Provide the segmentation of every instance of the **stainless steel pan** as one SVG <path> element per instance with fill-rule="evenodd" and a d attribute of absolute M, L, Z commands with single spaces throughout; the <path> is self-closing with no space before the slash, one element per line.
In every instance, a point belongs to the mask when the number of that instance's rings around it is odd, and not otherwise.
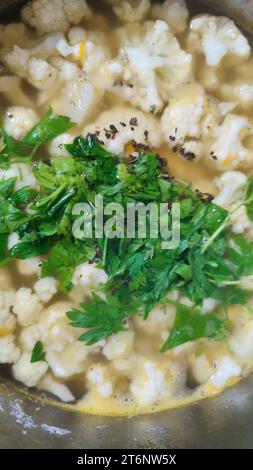
<path fill-rule="evenodd" d="M 221 396 L 215 399 L 208 399 L 191 406 L 171 411 L 130 418 L 108 418 L 83 415 L 42 403 L 37 395 L 32 399 L 25 395 L 10 381 L 3 376 L 0 380 L 0 448 L 78 448 L 82 449 L 97 448 L 230 448 L 253 448 L 253 376 L 249 377 L 238 385 L 228 390 Z M 253 30 L 253 0 L 202 0 L 202 10 L 214 6 L 218 12 L 226 14 L 236 20 L 239 25 L 250 35 Z M 15 0 L 0 0 L 0 20 L 5 14 L 12 15 L 18 11 L 17 4 L 22 2 Z M 192 6 L 196 8 L 196 2 L 192 0 Z"/>

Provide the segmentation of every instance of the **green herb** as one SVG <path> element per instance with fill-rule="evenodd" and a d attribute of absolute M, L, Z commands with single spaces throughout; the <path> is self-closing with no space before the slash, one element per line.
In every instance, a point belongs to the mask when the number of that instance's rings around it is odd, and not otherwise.
<path fill-rule="evenodd" d="M 200 338 L 211 338 L 215 340 L 223 340 L 230 334 L 226 328 L 226 321 L 225 319 L 214 314 L 202 314 L 199 309 L 191 307 L 175 302 L 169 301 L 176 306 L 176 318 L 168 339 L 161 348 L 161 352 L 164 352 L 175 347 Z"/>
<path fill-rule="evenodd" d="M 219 312 L 225 311 L 228 305 L 247 303 L 250 293 L 240 287 L 240 278 L 253 274 L 253 243 L 240 236 L 233 235 L 230 230 L 231 214 L 213 203 L 209 197 L 193 190 L 189 185 L 170 177 L 168 170 L 153 151 L 142 152 L 134 159 L 121 159 L 104 149 L 93 134 L 85 139 L 81 136 L 75 138 L 72 144 L 66 145 L 69 157 L 40 161 L 34 165 L 34 174 L 38 183 L 38 192 L 27 186 L 15 191 L 16 178 L 0 181 L 0 264 L 4 265 L 16 258 L 23 259 L 39 255 L 44 257 L 42 265 L 42 276 L 55 276 L 59 281 L 60 291 L 68 292 L 73 288 L 72 279 L 75 268 L 82 263 L 95 261 L 108 273 L 108 281 L 103 289 L 103 300 L 95 291 L 90 302 L 68 313 L 73 326 L 87 329 L 80 339 L 90 344 L 125 329 L 128 317 L 136 313 L 146 318 L 154 306 L 167 303 L 168 293 L 175 289 L 192 301 L 195 306 L 191 308 L 178 304 L 175 321 L 170 336 L 161 350 L 165 350 L 198 338 L 207 337 L 219 341 L 227 336 L 227 326 L 224 314 L 216 312 L 208 315 L 201 315 L 203 299 L 212 298 L 217 301 Z M 164 240 L 159 236 L 154 238 L 148 227 L 145 238 L 96 238 L 93 231 L 91 238 L 74 239 L 71 228 L 78 217 L 72 213 L 76 203 L 89 203 L 94 223 L 94 204 L 97 193 L 104 195 L 104 205 L 114 202 L 120 203 L 126 213 L 127 203 L 151 202 L 167 204 L 169 225 L 172 219 L 170 207 L 174 203 L 180 203 L 180 243 L 176 249 L 164 250 L 162 244 Z M 51 109 L 20 143 L 16 143 L 2 130 L 4 140 L 0 156 L 8 162 L 13 162 L 13 158 L 31 157 L 41 145 L 73 126 L 70 120 L 62 116 L 54 116 Z M 253 218 L 253 183 L 249 178 L 242 203 L 247 209 L 249 217 Z M 19 235 L 19 242 L 8 251 L 8 235 L 15 232 Z M 147 227 L 150 223 L 150 215 L 147 213 Z M 109 221 L 109 216 L 105 216 L 105 222 Z M 122 229 L 126 230 L 126 220 Z"/>
<path fill-rule="evenodd" d="M 37 341 L 34 346 L 32 353 L 31 359 L 31 363 L 35 363 L 41 361 L 43 361 L 45 357 L 45 353 L 46 354 L 43 349 L 43 345 L 41 341 Z"/>

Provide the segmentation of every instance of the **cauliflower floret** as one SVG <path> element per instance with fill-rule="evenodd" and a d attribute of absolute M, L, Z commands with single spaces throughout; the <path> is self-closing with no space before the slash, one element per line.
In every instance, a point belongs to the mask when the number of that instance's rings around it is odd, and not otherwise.
<path fill-rule="evenodd" d="M 66 32 L 69 28 L 71 24 L 78 25 L 84 18 L 87 19 L 91 17 L 91 11 L 85 0 L 33 0 L 23 7 L 22 12 L 22 20 L 30 26 L 35 28 L 39 34 L 54 32 Z"/>
<path fill-rule="evenodd" d="M 41 301 L 44 303 L 48 303 L 57 292 L 58 288 L 58 281 L 53 277 L 46 277 L 39 280 L 34 284 L 33 288 L 36 293 Z"/>
<path fill-rule="evenodd" d="M 35 344 L 41 339 L 40 331 L 37 323 L 32 325 L 31 325 L 22 329 L 19 338 L 19 344 L 23 351 L 32 352 Z"/>
<path fill-rule="evenodd" d="M 72 81 L 67 82 L 60 92 L 51 102 L 52 107 L 57 114 L 61 114 L 70 117 L 73 121 L 79 125 L 81 125 L 87 121 L 94 112 L 98 105 L 103 93 L 100 89 L 98 89 L 87 79 L 87 75 L 83 72 L 80 71 Z"/>
<path fill-rule="evenodd" d="M 213 202 L 216 204 L 221 206 L 225 208 L 230 208 L 231 204 L 240 200 L 242 196 L 244 187 L 245 187 L 247 181 L 247 177 L 242 173 L 238 171 L 230 171 L 223 174 L 219 177 L 215 179 L 215 183 L 218 188 L 220 192 L 216 197 Z"/>
<path fill-rule="evenodd" d="M 15 379 L 23 383 L 29 387 L 33 387 L 37 385 L 42 379 L 46 373 L 48 369 L 48 364 L 44 361 L 40 361 L 35 363 L 31 363 L 31 355 L 29 352 L 25 352 L 21 355 L 20 359 L 16 362 L 12 368 L 13 375 Z"/>
<path fill-rule="evenodd" d="M 190 27 L 191 30 L 188 41 L 190 49 L 194 51 L 203 49 L 207 65 L 216 67 L 226 55 L 232 55 L 234 63 L 236 59 L 245 60 L 249 57 L 251 49 L 247 40 L 231 19 L 221 16 L 201 15 L 191 20 Z"/>
<path fill-rule="evenodd" d="M 188 359 L 191 375 L 199 384 L 202 384 L 207 382 L 215 371 L 215 364 L 214 362 L 209 360 L 205 354 L 196 355 L 195 353 L 189 355 Z"/>
<path fill-rule="evenodd" d="M 23 260 L 18 260 L 17 263 L 17 268 L 20 274 L 24 276 L 28 276 L 39 275 L 41 270 L 42 260 L 40 257 L 33 257 Z"/>
<path fill-rule="evenodd" d="M 243 200 L 243 194 L 247 181 L 247 177 L 242 173 L 238 171 L 231 171 L 223 174 L 218 178 L 215 179 L 215 185 L 219 188 L 220 192 L 213 201 L 214 203 L 223 207 L 231 212 L 231 223 L 232 231 L 237 234 L 243 233 L 244 231 L 253 229 L 253 224 L 249 219 L 247 215 L 247 211 L 245 206 L 243 205 L 239 207 L 239 203 Z"/>
<path fill-rule="evenodd" d="M 13 310 L 17 316 L 18 322 L 21 326 L 28 326 L 36 322 L 42 309 L 42 305 L 39 300 L 37 294 L 32 293 L 32 289 L 23 287 L 17 290 Z"/>
<path fill-rule="evenodd" d="M 150 0 L 123 0 L 119 4 L 114 6 L 113 9 L 114 12 L 120 20 L 124 22 L 128 22 L 143 21 L 147 16 L 150 9 Z"/>
<path fill-rule="evenodd" d="M 21 188 L 25 186 L 29 186 L 33 188 L 34 189 L 38 189 L 38 184 L 36 179 L 31 170 L 31 166 L 27 164 L 21 163 L 17 163 L 19 164 L 11 164 L 9 168 L 6 170 L 0 170 L 0 179 L 8 179 L 13 177 L 16 178 L 15 190 L 21 189 Z"/>
<path fill-rule="evenodd" d="M 143 331 L 148 334 L 154 334 L 154 332 L 159 333 L 165 330 L 169 330 L 173 323 L 175 315 L 175 307 L 172 305 L 165 306 L 161 306 L 153 308 L 150 312 L 146 320 L 141 316 L 137 314 L 134 318 L 134 324 L 136 328 Z"/>
<path fill-rule="evenodd" d="M 72 143 L 74 138 L 72 134 L 68 133 L 64 133 L 57 137 L 52 140 L 48 146 L 49 155 L 54 158 L 63 157 L 67 157 L 70 155 L 69 154 L 65 147 L 65 144 L 69 144 Z"/>
<path fill-rule="evenodd" d="M 162 3 L 162 5 L 158 4 L 153 5 L 151 10 L 151 14 L 154 19 L 158 19 L 166 21 L 174 33 L 179 33 L 184 32 L 187 26 L 187 21 L 189 16 L 189 12 L 186 5 L 184 0 L 167 0 Z"/>
<path fill-rule="evenodd" d="M 80 27 L 78 28 L 71 28 L 68 34 L 69 42 L 64 38 L 60 39 L 57 45 L 57 50 L 62 57 L 69 57 L 73 60 L 89 75 L 89 79 L 99 88 L 101 88 L 101 84 L 100 69 L 104 62 L 109 60 L 111 57 L 111 53 L 109 48 L 106 43 L 106 37 L 101 31 L 87 32 Z"/>
<path fill-rule="evenodd" d="M 232 99 L 236 104 L 241 106 L 246 109 L 252 106 L 253 100 L 253 83 L 247 83 L 237 79 L 234 83 L 230 84 L 225 83 L 219 88 L 219 92 L 222 98 L 228 101 Z"/>
<path fill-rule="evenodd" d="M 83 135 L 85 136 L 89 133 L 95 133 L 98 138 L 109 151 L 119 155 L 124 154 L 125 146 L 131 142 L 138 144 L 143 144 L 158 148 L 164 141 L 158 120 L 154 116 L 148 115 L 134 108 L 115 106 L 111 110 L 101 113 L 96 121 L 92 124 L 90 124 L 84 128 Z"/>
<path fill-rule="evenodd" d="M 76 374 L 84 372 L 86 368 L 86 358 L 90 351 L 90 348 L 80 341 L 75 341 L 72 343 L 65 347 L 63 351 L 60 352 L 54 351 L 49 347 L 45 346 L 46 352 L 46 360 L 50 367 L 55 377 L 66 378 L 70 377 Z"/>
<path fill-rule="evenodd" d="M 229 313 L 229 317 L 233 323 L 233 329 L 228 341 L 229 346 L 232 352 L 238 357 L 243 358 L 251 357 L 253 353 L 253 320 L 250 316 L 246 311 L 246 309 L 241 308 L 240 312 L 236 311 L 233 307 Z M 242 288 L 252 288 L 253 282 L 251 278 L 251 284 Z"/>
<path fill-rule="evenodd" d="M 239 377 L 241 373 L 241 367 L 237 364 L 235 360 L 228 356 L 226 356 L 216 361 L 216 366 L 215 371 L 211 377 L 210 378 L 209 383 L 213 385 L 217 388 L 222 388 L 226 386 L 228 381 L 235 378 L 235 377 Z"/>
<path fill-rule="evenodd" d="M 11 364 L 16 362 L 19 358 L 21 353 L 20 348 L 17 347 L 15 343 L 15 336 L 13 335 L 7 335 L 9 336 L 0 337 L 0 364 Z"/>
<path fill-rule="evenodd" d="M 57 352 L 63 351 L 67 346 L 69 344 L 73 343 L 82 334 L 83 330 L 76 328 L 71 326 L 65 312 L 72 310 L 73 304 L 66 302 L 56 302 L 48 308 L 43 311 L 43 315 L 40 316 L 38 324 L 41 336 L 41 340 L 45 346 L 45 347 L 50 346 L 50 349 Z"/>
<path fill-rule="evenodd" d="M 6 131 L 10 136 L 17 140 L 22 140 L 30 129 L 35 126 L 39 119 L 35 112 L 31 109 L 23 107 L 17 106 L 12 106 L 7 108 L 4 117 L 3 124 Z"/>
<path fill-rule="evenodd" d="M 225 117 L 221 125 L 215 129 L 213 134 L 215 141 L 209 146 L 209 151 L 208 158 L 221 172 L 230 169 L 234 169 L 240 167 L 246 167 L 252 163 L 252 152 L 244 146 L 243 141 L 246 137 L 252 134 L 252 126 L 249 120 L 245 117 L 230 113 L 225 116 Z"/>
<path fill-rule="evenodd" d="M 117 334 L 112 336 L 108 339 L 104 348 L 103 349 L 103 353 L 105 357 L 109 360 L 113 360 L 118 358 L 124 356 L 128 355 L 131 351 L 133 347 L 134 336 L 134 332 L 132 331 L 122 331 Z"/>
<path fill-rule="evenodd" d="M 83 263 L 77 267 L 73 275 L 72 281 L 75 286 L 81 286 L 89 288 L 95 288 L 101 286 L 107 282 L 108 276 L 103 269 L 98 268 L 91 264 L 87 263 Z"/>
<path fill-rule="evenodd" d="M 45 60 L 31 55 L 31 51 L 24 49 L 14 45 L 13 50 L 6 53 L 4 50 L 2 53 L 2 60 L 8 67 L 12 72 L 20 77 L 25 79 L 32 85 L 36 88 L 41 89 L 41 90 L 51 88 L 57 79 L 58 73 L 57 69 L 50 64 Z"/>
<path fill-rule="evenodd" d="M 95 387 L 102 398 L 106 398 L 110 397 L 113 393 L 113 383 L 114 381 L 111 373 L 107 365 L 101 364 L 93 364 L 88 368 L 86 375 L 88 383 L 91 389 Z"/>
<path fill-rule="evenodd" d="M 130 391 L 132 395 L 135 402 L 140 406 L 146 406 L 151 405 L 160 400 L 170 393 L 170 383 L 166 380 L 165 373 L 159 363 L 155 363 L 155 362 L 146 358 L 141 358 L 137 367 L 133 379 L 130 384 Z"/>
<path fill-rule="evenodd" d="M 201 133 L 201 119 L 204 113 L 205 99 L 205 94 L 203 88 L 198 84 L 191 84 L 180 88 L 176 91 L 175 91 L 170 99 L 169 105 L 164 112 L 161 121 L 164 134 L 167 141 L 172 148 L 180 148 L 180 152 L 183 157 L 187 159 L 192 159 L 201 156 L 202 148 L 198 146 L 199 142 L 192 141 L 191 138 L 199 138 Z M 190 143 L 190 151 L 194 150 L 199 153 L 195 154 L 190 153 L 188 149 L 184 149 L 187 142 L 187 138 Z"/>
<path fill-rule="evenodd" d="M 52 394 L 59 398 L 63 402 L 67 403 L 71 402 L 75 400 L 75 398 L 69 389 L 66 385 L 56 380 L 51 374 L 47 374 L 38 385 L 38 388 L 42 390 L 47 391 Z"/>
<path fill-rule="evenodd" d="M 13 290 L 7 290 L 5 291 L 0 291 L 0 337 L 5 335 L 10 334 L 14 331 L 16 323 L 16 319 L 15 317 L 11 312 L 15 299 L 15 291 Z"/>
<path fill-rule="evenodd" d="M 118 57 L 104 67 L 105 82 L 108 74 L 109 79 L 106 86 L 111 92 L 139 107 L 144 111 L 155 113 L 160 112 L 171 95 L 169 94 L 181 84 L 187 82 L 191 77 L 192 73 L 191 68 L 192 56 L 181 49 L 177 40 L 170 30 L 168 25 L 163 21 L 147 21 L 142 24 L 134 23 L 130 23 L 118 30 L 118 35 L 120 47 Z"/>

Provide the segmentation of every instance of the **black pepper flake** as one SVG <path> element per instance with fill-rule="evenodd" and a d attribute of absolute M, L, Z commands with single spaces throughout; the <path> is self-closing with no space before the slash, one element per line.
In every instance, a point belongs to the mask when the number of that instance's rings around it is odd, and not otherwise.
<path fill-rule="evenodd" d="M 134 131 L 136 129 L 133 127 L 131 127 L 131 131 Z"/>
<path fill-rule="evenodd" d="M 128 86 L 126 87 L 133 88 L 134 88 L 134 85 L 130 83 L 126 85 Z"/>
<path fill-rule="evenodd" d="M 126 123 L 122 122 L 120 122 L 120 124 L 122 127 L 126 127 L 127 126 Z"/>
<path fill-rule="evenodd" d="M 173 142 L 177 139 L 176 138 L 175 136 L 169 136 L 169 140 Z"/>
<path fill-rule="evenodd" d="M 145 141 L 148 141 L 148 137 L 149 133 L 147 130 L 144 131 Z"/>
<path fill-rule="evenodd" d="M 175 154 L 178 150 L 178 146 L 176 145 L 177 146 L 173 146 L 171 149 Z"/>
<path fill-rule="evenodd" d="M 216 161 L 218 159 L 216 155 L 212 155 L 212 157 L 211 155 L 212 159 Z"/>
<path fill-rule="evenodd" d="M 150 108 L 150 113 L 154 114 L 156 110 L 156 106 L 154 105 L 153 104 Z"/>
<path fill-rule="evenodd" d="M 138 122 L 136 117 L 132 117 L 134 118 L 131 118 L 129 122 L 130 126 L 138 126 Z"/>
<path fill-rule="evenodd" d="M 200 191 L 197 189 L 196 188 L 195 192 L 202 201 L 206 203 L 211 202 L 214 198 L 214 196 L 212 194 L 208 193 L 204 193 Z"/>
<path fill-rule="evenodd" d="M 124 84 L 122 80 L 118 79 L 119 80 L 115 80 L 113 84 L 114 87 L 123 87 Z"/>
<path fill-rule="evenodd" d="M 140 152 L 144 151 L 148 151 L 150 150 L 150 146 L 144 145 L 146 144 L 138 143 L 134 140 L 130 140 L 132 141 L 130 142 L 133 147 L 136 151 L 140 151 Z"/>

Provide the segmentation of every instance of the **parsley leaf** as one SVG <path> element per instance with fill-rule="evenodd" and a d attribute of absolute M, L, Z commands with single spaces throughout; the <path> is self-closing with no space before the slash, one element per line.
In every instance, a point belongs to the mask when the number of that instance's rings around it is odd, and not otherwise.
<path fill-rule="evenodd" d="M 45 360 L 44 359 L 46 354 L 43 349 L 43 345 L 41 341 L 37 341 L 34 346 L 31 357 L 31 363 L 34 363 Z"/>
<path fill-rule="evenodd" d="M 26 135 L 22 141 L 22 145 L 30 147 L 36 147 L 47 144 L 51 140 L 74 127 L 75 125 L 68 117 L 59 115 L 55 116 L 53 115 L 53 111 L 51 107 L 50 107 L 45 115 Z"/>
<path fill-rule="evenodd" d="M 226 327 L 225 320 L 218 316 L 212 313 L 210 314 L 203 315 L 200 310 L 195 308 L 171 301 L 176 307 L 176 316 L 174 324 L 170 333 L 169 337 L 161 348 L 161 352 L 165 352 L 167 350 L 200 338 L 211 338 L 217 340 L 226 339 L 229 333 Z"/>

